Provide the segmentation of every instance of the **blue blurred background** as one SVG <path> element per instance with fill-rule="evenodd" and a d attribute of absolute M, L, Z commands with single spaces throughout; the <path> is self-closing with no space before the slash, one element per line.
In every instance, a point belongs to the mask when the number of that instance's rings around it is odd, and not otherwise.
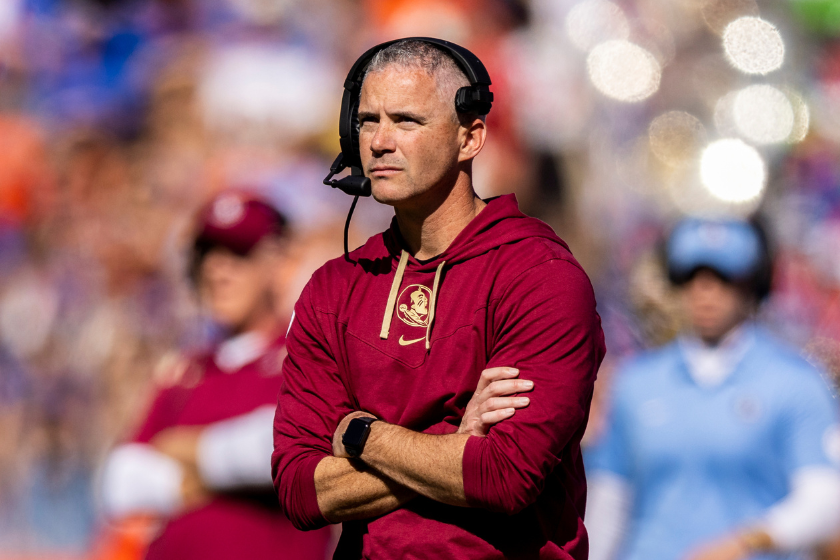
<path fill-rule="evenodd" d="M 523 210 L 548 222 L 570 245 L 593 279 L 610 351 L 598 384 L 604 386 L 617 359 L 673 338 L 682 323 L 656 253 L 664 231 L 684 214 L 763 214 L 777 249 L 775 292 L 762 311 L 764 322 L 834 376 L 840 371 L 840 42 L 840 0 L 126 0 L 0 0 L 0 559 L 136 559 L 150 528 L 141 520 L 111 527 L 98 516 L 95 479 L 104 453 L 136 426 L 155 384 L 164 379 L 182 354 L 206 344 L 214 334 L 202 317 L 186 277 L 186 257 L 195 210 L 222 188 L 253 188 L 277 204 L 291 219 L 295 240 L 291 263 L 278 273 L 279 316 L 286 317 L 312 270 L 341 252 L 341 230 L 350 199 L 320 184 L 337 149 L 338 111 L 343 77 L 358 54 L 380 41 L 414 35 L 442 37 L 470 47 L 489 67 L 497 102 L 488 119 L 490 138 L 476 164 L 475 183 L 482 197 L 515 192 Z M 391 212 L 366 199 L 360 203 L 350 236 L 355 245 L 387 226 Z M 596 437 L 601 426 L 597 394 L 588 437 Z"/>

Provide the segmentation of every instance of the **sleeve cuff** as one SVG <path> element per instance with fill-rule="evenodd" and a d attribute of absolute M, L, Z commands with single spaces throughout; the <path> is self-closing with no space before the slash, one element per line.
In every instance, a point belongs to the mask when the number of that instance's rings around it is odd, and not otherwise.
<path fill-rule="evenodd" d="M 465 497 L 470 507 L 481 507 L 483 500 L 482 490 L 485 485 L 482 479 L 481 458 L 484 448 L 485 438 L 473 436 L 468 439 L 464 450 L 462 462 L 463 481 Z"/>
<path fill-rule="evenodd" d="M 294 515 L 294 512 L 286 511 L 287 516 L 301 529 L 311 530 L 330 525 L 330 521 L 326 519 L 319 508 L 314 478 L 315 471 L 323 456 L 313 455 L 302 460 L 295 481 L 291 483 L 295 486 L 289 491 L 292 495 L 292 502 L 298 506 L 298 515 Z"/>

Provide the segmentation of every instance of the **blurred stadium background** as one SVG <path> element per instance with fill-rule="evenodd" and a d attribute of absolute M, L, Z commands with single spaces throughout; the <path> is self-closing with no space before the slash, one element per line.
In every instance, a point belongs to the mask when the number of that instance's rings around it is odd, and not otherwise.
<path fill-rule="evenodd" d="M 312 270 L 341 252 L 341 229 L 351 199 L 320 184 L 338 147 L 337 120 L 343 76 L 359 53 L 382 40 L 417 35 L 447 38 L 473 49 L 490 69 L 497 101 L 489 118 L 490 138 L 477 164 L 475 181 L 482 197 L 515 192 L 523 210 L 548 222 L 567 241 L 594 281 L 610 349 L 602 380 L 620 357 L 670 339 L 681 324 L 657 257 L 662 233 L 683 214 L 761 212 L 772 233 L 778 256 L 775 293 L 761 314 L 770 326 L 834 375 L 840 370 L 840 44 L 840 0 L 0 0 L 0 559 L 132 559 L 132 542 L 142 542 L 146 524 L 111 527 L 98 515 L 95 475 L 106 450 L 135 426 L 156 383 L 165 383 L 180 355 L 207 344 L 215 335 L 189 289 L 186 258 L 195 209 L 225 187 L 254 189 L 274 202 L 291 218 L 295 239 L 290 265 L 278 272 L 279 314 L 285 318 Z M 391 212 L 366 199 L 360 203 L 350 238 L 356 244 L 387 226 Z M 599 430 L 596 400 L 590 432 Z"/>

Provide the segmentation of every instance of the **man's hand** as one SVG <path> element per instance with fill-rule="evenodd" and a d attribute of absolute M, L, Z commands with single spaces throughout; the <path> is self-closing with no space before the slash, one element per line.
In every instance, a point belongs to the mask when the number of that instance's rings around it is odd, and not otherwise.
<path fill-rule="evenodd" d="M 181 464 L 183 476 L 181 487 L 182 508 L 188 512 L 206 503 L 210 499 L 212 492 L 206 488 L 198 470 L 197 461 L 197 453 L 198 441 L 203 428 L 196 426 L 178 426 L 163 430 L 152 439 L 150 443 L 160 452 L 176 460 Z"/>
<path fill-rule="evenodd" d="M 514 415 L 516 409 L 527 407 L 530 401 L 528 397 L 510 397 L 509 395 L 531 391 L 534 386 L 533 382 L 528 380 L 515 379 L 519 374 L 519 370 L 515 368 L 504 367 L 488 368 L 482 372 L 475 392 L 467 406 L 457 433 L 483 437 L 487 435 L 490 427 Z"/>
<path fill-rule="evenodd" d="M 374 415 L 363 411 L 354 411 L 343 418 L 336 429 L 332 440 L 333 454 L 335 457 L 342 458 L 350 458 L 342 442 L 343 435 L 346 431 L 351 420 L 355 418 L 366 417 L 376 418 Z"/>
<path fill-rule="evenodd" d="M 212 493 L 204 484 L 198 471 L 195 467 L 189 466 L 183 466 L 183 475 L 181 487 L 181 495 L 182 509 L 186 511 L 190 511 L 203 505 L 211 499 Z"/>
<path fill-rule="evenodd" d="M 186 467 L 196 468 L 197 460 L 197 453 L 198 441 L 203 428 L 196 426 L 178 426 L 163 430 L 154 437 L 150 443 L 154 447 L 160 452 L 167 455 L 181 463 Z"/>

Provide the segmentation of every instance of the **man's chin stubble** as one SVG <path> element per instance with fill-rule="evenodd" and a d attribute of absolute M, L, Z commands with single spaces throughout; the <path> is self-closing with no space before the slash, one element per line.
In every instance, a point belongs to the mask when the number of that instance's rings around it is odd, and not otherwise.
<path fill-rule="evenodd" d="M 379 179 L 372 182 L 372 196 L 379 203 L 391 206 L 398 206 L 414 197 L 412 195 L 406 195 L 410 188 L 391 183 L 389 179 Z M 377 188 L 377 182 L 379 182 L 379 188 Z"/>

